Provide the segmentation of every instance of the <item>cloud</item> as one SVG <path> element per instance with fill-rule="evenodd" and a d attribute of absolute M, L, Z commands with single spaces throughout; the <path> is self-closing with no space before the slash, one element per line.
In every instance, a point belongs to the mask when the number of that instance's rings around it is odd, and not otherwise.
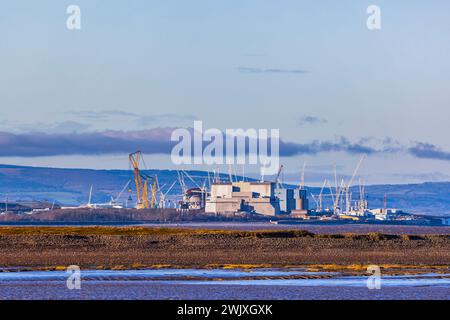
<path fill-rule="evenodd" d="M 82 118 L 91 119 L 96 119 L 94 120 L 103 119 L 119 116 L 126 117 L 138 117 L 138 115 L 134 113 L 118 110 L 109 110 L 97 111 L 83 110 L 81 111 L 76 111 L 68 112 L 71 114 Z"/>
<path fill-rule="evenodd" d="M 13 126 L 9 123 L 5 121 L 4 123 L 5 125 L 1 130 L 5 132 L 24 133 L 32 131 L 33 132 L 42 132 L 54 134 L 55 133 L 77 133 L 84 132 L 91 128 L 91 124 L 82 123 L 75 121 L 65 121 L 49 123 L 47 122 L 25 123 L 20 123 Z M 0 127 L 2 124 L 0 121 Z"/>
<path fill-rule="evenodd" d="M 36 132 L 20 133 L 0 132 L 0 157 L 28 157 L 74 155 L 96 155 L 128 153 L 135 150 L 141 150 L 148 154 L 170 154 L 175 143 L 171 141 L 171 135 L 175 127 L 159 127 L 154 129 L 131 131 L 114 131 L 110 130 L 98 132 L 66 133 L 48 133 Z M 296 143 L 280 140 L 280 156 L 285 157 L 304 155 L 316 155 L 320 153 L 339 152 L 350 154 L 397 154 L 406 152 L 418 158 L 438 159 L 450 161 L 450 154 L 429 143 L 418 143 L 414 146 L 409 148 L 400 145 L 394 140 L 384 140 L 378 145 L 374 145 L 374 138 L 366 138 L 353 142 L 343 136 L 334 140 L 324 141 L 315 140 L 307 143 Z M 188 129 L 192 132 L 192 128 Z"/>
<path fill-rule="evenodd" d="M 7 156 L 28 157 L 72 155 L 99 155 L 104 154 L 127 153 L 140 149 L 148 154 L 167 154 L 171 152 L 170 135 L 174 128 L 156 128 L 148 130 L 124 132 L 125 131 L 111 131 L 84 133 L 68 134 L 31 133 L 17 134 L 0 132 L 0 156 L 7 157 Z"/>
<path fill-rule="evenodd" d="M 137 122 L 141 125 L 156 124 L 158 124 L 162 122 L 173 122 L 178 124 L 184 122 L 188 121 L 191 122 L 197 120 L 198 120 L 198 118 L 192 115 L 178 114 L 158 114 L 160 115 L 148 116 L 141 116 L 137 118 Z"/>
<path fill-rule="evenodd" d="M 44 131 L 48 133 L 75 133 L 82 132 L 88 130 L 91 126 L 91 125 L 74 121 L 64 121 L 62 122 L 56 122 L 52 124 L 42 125 L 42 130 L 38 130 L 40 131 Z M 40 128 L 40 125 L 36 127 Z"/>
<path fill-rule="evenodd" d="M 342 137 L 335 141 L 314 141 L 309 143 L 303 144 L 280 141 L 280 155 L 285 157 L 300 155 L 315 155 L 319 153 L 328 152 L 345 152 L 351 154 L 370 154 L 383 152 L 383 150 L 372 147 L 364 144 L 360 142 L 352 143 L 347 139 Z"/>
<path fill-rule="evenodd" d="M 277 69 L 271 68 L 273 69 L 267 69 L 251 67 L 238 67 L 237 70 L 242 73 L 255 74 L 303 74 L 308 73 L 307 71 L 299 69 Z"/>
<path fill-rule="evenodd" d="M 96 120 L 106 120 L 119 117 L 124 118 L 132 118 L 139 125 L 143 126 L 151 124 L 155 125 L 168 122 L 173 123 L 179 124 L 188 121 L 193 121 L 199 119 L 193 115 L 181 114 L 174 114 L 170 113 L 151 115 L 144 115 L 136 113 L 119 110 L 110 110 L 94 111 L 84 110 L 82 111 L 78 111 L 70 112 L 70 114 L 83 118 L 87 119 Z"/>
<path fill-rule="evenodd" d="M 436 146 L 432 144 L 429 143 L 417 142 L 415 146 L 409 148 L 408 151 L 410 154 L 418 158 L 430 159 L 450 161 L 450 152 L 447 152 L 442 150 Z"/>
<path fill-rule="evenodd" d="M 299 125 L 302 126 L 308 124 L 323 124 L 327 122 L 327 120 L 319 117 L 304 115 L 306 116 L 301 116 L 298 122 Z"/>
<path fill-rule="evenodd" d="M 410 180 L 414 180 L 422 182 L 425 181 L 449 181 L 450 179 L 450 175 L 444 173 L 438 172 L 427 172 L 423 173 L 394 173 L 390 175 L 401 179 L 401 181 Z"/>

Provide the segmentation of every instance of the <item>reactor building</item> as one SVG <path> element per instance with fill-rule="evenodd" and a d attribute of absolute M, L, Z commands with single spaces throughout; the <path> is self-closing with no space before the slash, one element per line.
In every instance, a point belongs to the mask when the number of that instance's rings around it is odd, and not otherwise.
<path fill-rule="evenodd" d="M 205 212 L 209 213 L 222 214 L 236 213 L 240 212 L 255 213 L 268 216 L 273 216 L 283 214 L 293 214 L 306 213 L 308 209 L 308 201 L 306 195 L 306 190 L 301 189 L 283 188 L 277 187 L 276 183 L 255 181 L 252 182 L 241 181 L 237 182 L 216 182 L 211 185 L 210 195 L 205 204 Z"/>

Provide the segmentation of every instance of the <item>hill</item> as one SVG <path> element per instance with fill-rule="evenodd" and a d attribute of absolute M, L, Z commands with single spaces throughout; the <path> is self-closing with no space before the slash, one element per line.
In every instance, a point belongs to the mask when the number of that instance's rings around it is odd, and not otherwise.
<path fill-rule="evenodd" d="M 9 201 L 47 201 L 67 205 L 76 205 L 87 203 L 90 187 L 93 187 L 92 202 L 97 203 L 109 202 L 111 196 L 116 197 L 128 182 L 133 178 L 131 170 L 105 170 L 69 169 L 0 165 L 0 203 L 8 197 Z M 401 209 L 413 213 L 439 215 L 450 215 L 450 182 L 429 182 L 420 184 L 386 185 L 374 185 L 366 187 L 366 193 L 370 207 L 382 207 L 384 193 L 388 198 L 388 206 Z M 167 190 L 172 183 L 178 180 L 177 170 L 149 170 L 144 173 L 157 176 L 163 191 Z M 188 171 L 198 185 L 202 185 L 208 181 L 208 173 L 201 171 Z M 177 182 L 172 189 L 169 195 L 175 197 L 181 194 L 181 188 Z M 129 193 L 127 189 L 119 200 L 125 201 L 130 196 L 135 199 L 134 193 Z M 359 197 L 357 187 L 352 187 L 353 200 Z M 316 194 L 320 192 L 319 188 L 309 187 L 307 192 Z M 187 187 L 195 187 L 194 183 L 186 178 Z M 223 180 L 227 180 L 227 175 L 222 175 Z M 311 198 L 310 204 L 314 207 L 314 203 Z M 330 191 L 325 190 L 325 195 Z M 132 182 L 130 186 L 134 189 Z"/>

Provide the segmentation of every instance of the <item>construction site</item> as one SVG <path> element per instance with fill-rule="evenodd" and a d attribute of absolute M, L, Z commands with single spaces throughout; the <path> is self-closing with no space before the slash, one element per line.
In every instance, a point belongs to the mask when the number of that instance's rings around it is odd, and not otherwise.
<path fill-rule="evenodd" d="M 167 186 L 160 186 L 157 177 L 144 174 L 141 169 L 141 165 L 145 163 L 140 151 L 129 155 L 130 162 L 134 175 L 135 194 L 137 198 L 134 207 L 138 209 L 158 208 L 162 209 L 171 208 L 186 212 L 194 210 L 200 210 L 207 214 L 231 216 L 238 215 L 259 215 L 271 217 L 284 217 L 292 219 L 313 220 L 348 220 L 355 221 L 376 220 L 380 221 L 395 220 L 411 220 L 412 216 L 401 211 L 387 206 L 387 195 L 383 201 L 383 207 L 370 209 L 365 194 L 365 189 L 363 181 L 359 181 L 358 199 L 354 200 L 351 190 L 365 157 L 361 157 L 349 179 L 338 182 L 336 168 L 334 186 L 328 180 L 324 180 L 319 194 L 308 193 L 308 189 L 305 184 L 305 163 L 300 174 L 300 182 L 298 186 L 287 185 L 281 182 L 281 174 L 285 166 L 281 165 L 273 181 L 255 180 L 250 180 L 244 177 L 237 177 L 230 165 L 228 175 L 221 174 L 217 171 L 207 172 L 207 176 L 194 176 L 183 170 L 177 171 L 178 180 Z M 180 187 L 181 195 L 170 193 L 176 184 Z M 311 198 L 316 207 L 309 207 Z M 130 196 L 127 201 L 132 201 Z"/>
<path fill-rule="evenodd" d="M 157 174 L 150 174 L 141 151 L 137 151 L 128 155 L 129 169 L 129 179 L 116 195 L 110 195 L 110 200 L 105 202 L 93 202 L 95 191 L 99 186 L 91 185 L 86 202 L 80 205 L 69 206 L 53 201 L 9 202 L 7 197 L 0 205 L 0 216 L 8 214 L 23 214 L 30 215 L 41 213 L 58 211 L 60 217 L 69 212 L 124 212 L 145 212 L 149 215 L 158 212 L 162 221 L 167 221 L 202 217 L 219 219 L 224 218 L 264 219 L 274 223 L 284 220 L 295 221 L 307 221 L 376 222 L 430 222 L 434 217 L 418 217 L 388 206 L 388 198 L 385 194 L 380 207 L 370 208 L 364 182 L 361 178 L 358 184 L 354 185 L 359 170 L 364 160 L 364 155 L 356 165 L 350 177 L 339 179 L 334 165 L 334 183 L 328 179 L 324 180 L 321 188 L 310 188 L 305 185 L 305 162 L 300 172 L 300 181 L 299 185 L 285 184 L 282 180 L 284 166 L 280 165 L 279 169 L 272 181 L 266 181 L 262 178 L 258 180 L 236 175 L 231 165 L 227 174 L 218 172 L 176 170 L 171 173 L 172 180 L 165 177 L 161 184 Z M 441 221 L 439 217 L 434 223 L 448 224 L 449 220 Z M 140 214 L 135 213 L 134 218 Z"/>

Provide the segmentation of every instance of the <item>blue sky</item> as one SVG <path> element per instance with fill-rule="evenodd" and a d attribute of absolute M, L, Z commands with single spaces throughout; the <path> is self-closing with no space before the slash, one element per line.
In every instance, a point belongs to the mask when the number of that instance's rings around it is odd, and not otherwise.
<path fill-rule="evenodd" d="M 369 182 L 404 182 L 434 180 L 450 180 L 449 104 L 450 100 L 450 40 L 449 1 L 266 1 L 262 0 L 134 1 L 18 1 L 1 4 L 0 17 L 0 133 L 0 162 L 65 167 L 127 168 L 126 152 L 107 153 L 78 150 L 72 154 L 53 152 L 45 154 L 48 146 L 40 146 L 45 139 L 63 149 L 68 135 L 91 134 L 90 140 L 107 130 L 115 130 L 129 137 L 129 133 L 164 127 L 191 126 L 194 119 L 202 120 L 206 127 L 229 128 L 279 128 L 282 140 L 303 145 L 325 142 L 339 144 L 343 139 L 350 144 L 369 146 L 377 150 L 397 149 L 395 152 L 375 152 L 368 157 L 362 169 Z M 325 173 L 336 162 L 345 174 L 351 172 L 360 155 L 344 150 L 300 154 L 283 158 L 287 170 L 295 177 L 304 160 L 315 174 Z M 370 32 L 366 27 L 366 8 L 373 3 L 381 7 L 383 29 Z M 82 30 L 70 31 L 66 29 L 66 7 L 71 4 L 79 4 L 82 14 Z M 148 162 L 158 168 L 172 167 L 167 154 L 149 155 Z M 19 152 L 8 153 L 11 141 L 28 148 L 26 154 Z M 38 131 L 45 132 L 47 136 L 33 135 Z"/>

